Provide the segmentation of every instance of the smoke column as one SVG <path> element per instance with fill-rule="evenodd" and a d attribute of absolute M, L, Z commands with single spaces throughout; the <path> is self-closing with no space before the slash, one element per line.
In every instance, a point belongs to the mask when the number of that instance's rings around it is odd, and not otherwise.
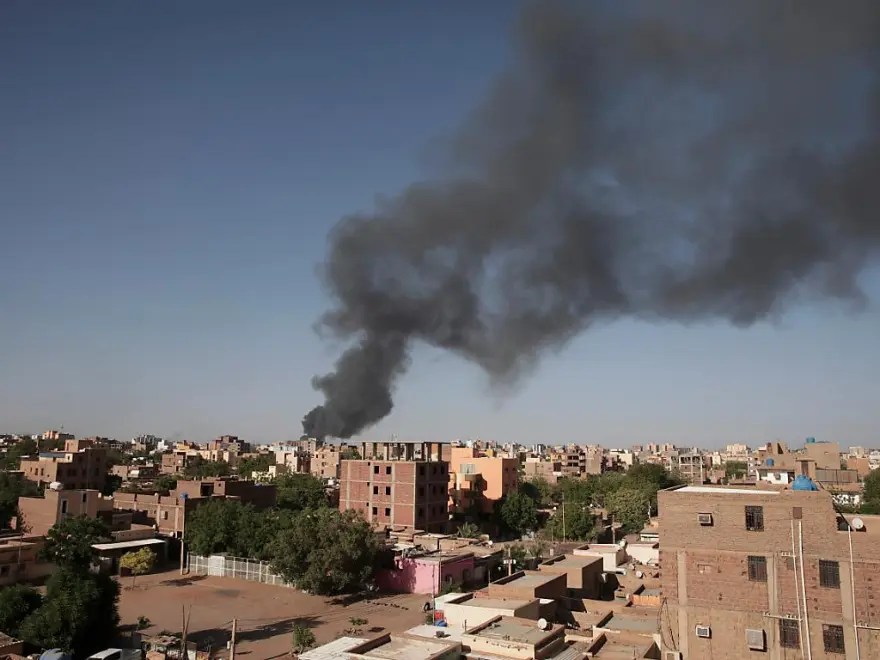
<path fill-rule="evenodd" d="M 415 183 L 368 214 L 347 216 L 333 229 L 323 277 L 336 305 L 320 320 L 324 329 L 353 343 L 329 373 L 312 380 L 326 401 L 303 418 L 306 434 L 348 438 L 390 414 L 395 380 L 407 369 L 410 349 L 417 340 L 446 349 L 481 366 L 495 384 L 511 383 L 529 370 L 546 350 L 559 347 L 594 323 L 624 316 L 685 322 L 717 317 L 744 326 L 777 313 L 795 298 L 822 296 L 859 300 L 858 275 L 880 248 L 880 85 L 880 1 L 851 0 L 843 7 L 824 0 L 687 1 L 640 3 L 573 3 L 544 1 L 526 5 L 515 28 L 512 64 L 449 142 L 446 169 L 438 179 Z"/>

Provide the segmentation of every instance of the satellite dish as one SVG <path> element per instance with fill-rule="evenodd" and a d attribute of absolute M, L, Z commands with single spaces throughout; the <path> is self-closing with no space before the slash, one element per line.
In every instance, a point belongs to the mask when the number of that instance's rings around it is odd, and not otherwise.
<path fill-rule="evenodd" d="M 537 622 L 537 627 L 542 630 L 546 630 L 549 628 L 549 624 L 547 620 L 544 618 L 540 618 Z"/>
<path fill-rule="evenodd" d="M 864 522 L 860 517 L 856 517 L 851 520 L 851 527 L 856 530 L 860 530 L 864 529 Z"/>

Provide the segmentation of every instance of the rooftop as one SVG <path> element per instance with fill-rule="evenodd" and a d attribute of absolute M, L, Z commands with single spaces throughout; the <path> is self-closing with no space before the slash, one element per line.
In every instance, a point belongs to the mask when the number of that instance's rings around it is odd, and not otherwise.
<path fill-rule="evenodd" d="M 532 645 L 537 645 L 555 632 L 555 629 L 541 630 L 535 621 L 510 617 L 500 617 L 484 626 L 473 629 L 467 633 L 476 637 L 501 640 Z"/>
<path fill-rule="evenodd" d="M 673 492 L 682 493 L 721 494 L 736 494 L 753 495 L 757 494 L 764 495 L 776 495 L 781 491 L 775 490 L 771 490 L 752 488 L 719 487 L 707 486 L 686 486 L 677 489 Z"/>
<path fill-rule="evenodd" d="M 300 660 L 348 660 L 348 651 L 353 648 L 367 641 L 363 638 L 347 637 L 342 637 L 328 643 L 299 655 Z"/>
<path fill-rule="evenodd" d="M 369 658 L 381 658 L 389 660 L 425 660 L 450 649 L 450 643 L 439 640 L 435 641 L 420 637 L 400 636 L 393 636 L 385 641 L 371 647 L 371 642 L 367 642 L 348 651 L 349 653 Z"/>

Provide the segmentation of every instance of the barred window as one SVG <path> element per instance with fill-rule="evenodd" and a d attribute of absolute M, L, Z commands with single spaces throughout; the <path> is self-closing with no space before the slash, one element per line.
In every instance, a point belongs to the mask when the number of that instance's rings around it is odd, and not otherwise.
<path fill-rule="evenodd" d="M 842 626 L 836 625 L 823 625 L 823 637 L 824 649 L 826 653 L 845 653 L 844 631 Z"/>
<path fill-rule="evenodd" d="M 767 582 L 767 562 L 766 557 L 760 556 L 748 556 L 748 578 L 750 581 L 761 582 Z"/>
<path fill-rule="evenodd" d="M 779 619 L 779 625 L 780 645 L 785 648 L 800 648 L 799 621 L 792 619 Z"/>
<path fill-rule="evenodd" d="M 819 575 L 820 587 L 839 588 L 840 584 L 839 565 L 837 561 L 825 560 L 819 560 Z"/>
<path fill-rule="evenodd" d="M 746 529 L 749 531 L 764 531 L 763 507 L 759 506 L 745 506 L 745 519 Z"/>

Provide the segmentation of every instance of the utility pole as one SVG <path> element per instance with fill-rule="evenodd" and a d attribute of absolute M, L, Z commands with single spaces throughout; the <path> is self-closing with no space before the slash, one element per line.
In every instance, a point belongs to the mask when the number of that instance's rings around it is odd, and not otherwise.
<path fill-rule="evenodd" d="M 562 513 L 563 535 L 563 542 L 567 541 L 566 540 L 566 532 L 565 509 L 565 495 L 563 490 L 562 497 Z"/>
<path fill-rule="evenodd" d="M 230 660 L 235 660 L 236 631 L 237 629 L 237 619 L 233 617 L 232 624 L 231 634 L 230 651 Z"/>
<path fill-rule="evenodd" d="M 182 576 L 184 575 L 185 561 L 185 544 L 182 536 L 181 535 L 180 544 L 180 575 Z"/>
<path fill-rule="evenodd" d="M 182 656 L 183 660 L 188 660 L 188 654 L 187 641 L 188 631 L 189 617 L 186 611 L 186 606 L 182 603 L 182 617 L 183 621 L 182 630 L 181 646 Z"/>

